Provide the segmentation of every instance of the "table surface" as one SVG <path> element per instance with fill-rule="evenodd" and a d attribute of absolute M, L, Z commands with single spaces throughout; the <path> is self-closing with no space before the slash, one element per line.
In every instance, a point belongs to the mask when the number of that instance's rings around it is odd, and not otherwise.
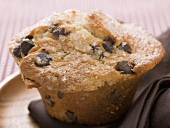
<path fill-rule="evenodd" d="M 70 9 L 74 9 L 86 12 L 93 9 L 100 9 L 114 17 L 125 21 L 126 22 L 132 22 L 140 26 L 156 36 L 160 34 L 167 29 L 170 25 L 170 0 L 0 0 L 0 82 L 8 76 L 14 72 L 18 70 L 18 67 L 14 60 L 8 51 L 8 43 L 12 37 L 26 27 L 30 26 L 42 19 L 55 12 L 59 12 Z"/>

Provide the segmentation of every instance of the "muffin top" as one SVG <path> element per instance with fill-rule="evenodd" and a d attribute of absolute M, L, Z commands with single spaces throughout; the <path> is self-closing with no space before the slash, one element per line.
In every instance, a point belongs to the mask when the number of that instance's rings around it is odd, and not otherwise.
<path fill-rule="evenodd" d="M 20 67 L 21 74 L 28 88 L 45 86 L 50 90 L 54 88 L 69 93 L 81 91 L 90 91 L 97 90 L 98 88 L 107 84 L 110 85 L 116 84 L 120 81 L 131 79 L 137 75 L 141 75 L 147 71 L 153 68 L 156 64 L 160 62 L 163 57 L 165 52 L 161 43 L 150 34 L 146 32 L 139 27 L 137 27 L 132 24 L 128 24 L 113 18 L 99 10 L 95 10 L 88 13 L 83 13 L 78 11 L 71 10 L 53 15 L 24 30 L 13 38 L 10 42 L 9 49 L 15 59 Z"/>

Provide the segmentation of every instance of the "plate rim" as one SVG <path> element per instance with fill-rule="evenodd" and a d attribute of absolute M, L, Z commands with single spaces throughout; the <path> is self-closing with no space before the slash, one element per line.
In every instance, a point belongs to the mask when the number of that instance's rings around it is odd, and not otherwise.
<path fill-rule="evenodd" d="M 20 71 L 19 70 L 13 73 L 3 80 L 0 84 L 0 91 L 3 87 L 4 86 L 11 80 L 16 77 L 20 75 Z"/>

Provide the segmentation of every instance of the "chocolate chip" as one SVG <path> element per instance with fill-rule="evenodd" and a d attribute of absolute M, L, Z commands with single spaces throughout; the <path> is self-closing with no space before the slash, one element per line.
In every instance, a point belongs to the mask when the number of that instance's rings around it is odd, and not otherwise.
<path fill-rule="evenodd" d="M 53 34 L 55 38 L 59 38 L 60 35 L 67 36 L 69 33 L 70 35 L 70 32 L 66 32 L 65 30 L 66 29 L 58 26 L 52 26 L 50 27 L 49 27 L 48 31 L 52 33 Z"/>
<path fill-rule="evenodd" d="M 52 33 L 58 26 L 51 26 L 48 28 L 48 32 Z"/>
<path fill-rule="evenodd" d="M 113 38 L 107 37 L 109 38 L 106 40 L 104 40 L 113 46 L 115 43 L 112 39 Z"/>
<path fill-rule="evenodd" d="M 73 112 L 69 110 L 67 110 L 66 115 L 70 122 L 73 123 L 77 122 L 77 118 L 74 113 L 75 112 Z"/>
<path fill-rule="evenodd" d="M 113 47 L 110 45 L 106 43 L 105 43 L 101 45 L 104 47 L 103 48 L 108 52 L 112 53 Z"/>
<path fill-rule="evenodd" d="M 102 52 L 99 56 L 99 60 L 103 58 L 104 58 L 104 56 Z"/>
<path fill-rule="evenodd" d="M 44 48 L 41 49 L 42 52 L 46 52 L 46 49 Z"/>
<path fill-rule="evenodd" d="M 47 103 L 50 107 L 53 107 L 54 106 L 54 102 L 51 100 L 51 96 L 49 95 L 48 94 L 45 98 Z"/>
<path fill-rule="evenodd" d="M 29 40 L 33 39 L 33 36 L 29 35 L 25 37 L 25 39 L 29 39 Z"/>
<path fill-rule="evenodd" d="M 110 37 L 106 40 L 103 41 L 106 42 L 102 44 L 103 48 L 108 52 L 112 53 L 113 47 L 113 46 L 115 43 Z"/>
<path fill-rule="evenodd" d="M 54 102 L 51 100 L 47 100 L 48 105 L 51 107 L 55 106 L 54 105 Z"/>
<path fill-rule="evenodd" d="M 121 50 L 123 50 L 128 53 L 132 53 L 131 47 L 125 42 L 123 42 L 117 47 Z"/>
<path fill-rule="evenodd" d="M 47 103 L 50 107 L 54 107 L 54 103 L 51 99 L 51 96 L 50 95 L 46 95 L 45 98 Z"/>
<path fill-rule="evenodd" d="M 32 41 L 33 40 L 25 39 L 24 39 L 21 44 L 21 52 L 26 56 L 31 48 L 35 46 Z"/>
<path fill-rule="evenodd" d="M 119 71 L 123 74 L 131 74 L 134 72 L 130 69 L 133 69 L 134 66 L 129 62 L 127 61 L 120 61 L 117 66 L 117 70 Z"/>
<path fill-rule="evenodd" d="M 40 53 L 35 57 L 34 61 L 37 66 L 45 66 L 49 65 L 49 63 L 52 59 L 50 55 L 51 54 L 44 53 Z"/>
<path fill-rule="evenodd" d="M 114 95 L 117 91 L 117 89 L 114 89 L 111 93 L 111 95 Z"/>
<path fill-rule="evenodd" d="M 64 35 L 65 29 L 63 28 L 58 27 L 53 31 L 53 35 L 57 38 L 60 36 L 58 35 Z"/>
<path fill-rule="evenodd" d="M 94 54 L 96 50 L 99 50 L 98 46 L 89 45 L 92 47 L 92 48 Z"/>
<path fill-rule="evenodd" d="M 59 91 L 57 95 L 57 97 L 61 99 L 62 98 L 64 97 L 64 93 L 63 93 Z"/>
<path fill-rule="evenodd" d="M 100 59 L 104 58 L 103 52 L 99 49 L 99 46 L 96 46 L 90 45 L 92 49 L 93 53 L 99 57 L 98 59 L 100 60 Z"/>
<path fill-rule="evenodd" d="M 118 96 L 116 96 L 113 100 L 112 102 L 114 105 L 118 105 L 121 101 L 122 100 L 122 96 L 120 95 Z"/>
<path fill-rule="evenodd" d="M 119 93 L 117 89 L 113 89 L 111 92 L 111 100 L 112 104 L 117 105 L 119 104 L 122 98 L 122 97 Z"/>
<path fill-rule="evenodd" d="M 46 95 L 45 98 L 47 99 L 51 99 L 51 96 L 50 95 Z"/>
<path fill-rule="evenodd" d="M 14 47 L 12 51 L 13 53 L 16 57 L 21 58 L 21 49 L 20 45 L 18 45 Z"/>

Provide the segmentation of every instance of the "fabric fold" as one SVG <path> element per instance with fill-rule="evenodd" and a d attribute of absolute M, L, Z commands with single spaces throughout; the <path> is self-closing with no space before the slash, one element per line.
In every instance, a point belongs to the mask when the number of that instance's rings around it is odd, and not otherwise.
<path fill-rule="evenodd" d="M 155 104 L 156 103 L 157 107 L 159 104 L 155 102 L 160 98 L 160 94 L 163 94 L 166 90 L 170 88 L 170 76 L 166 76 L 168 77 L 164 77 L 150 84 L 139 97 L 136 101 L 132 106 L 124 118 L 124 119 L 119 128 L 168 128 L 170 127 L 170 123 L 168 126 L 169 127 L 162 126 L 162 124 L 157 122 L 159 120 L 155 121 L 155 115 L 158 116 L 160 116 L 156 114 L 160 112 L 159 111 L 157 108 L 158 112 L 154 111 L 155 107 L 154 103 Z M 163 109 L 168 109 L 170 110 L 169 106 L 170 105 L 170 101 L 169 100 L 169 105 L 165 105 Z M 170 117 L 170 112 L 169 110 L 169 113 L 165 113 L 168 114 Z M 153 123 L 157 123 L 160 125 L 156 125 Z M 152 110 L 152 116 L 150 116 L 151 112 Z M 167 124 L 169 121 L 168 120 L 167 118 Z M 162 97 L 163 99 L 165 98 L 163 97 Z M 163 101 L 168 101 L 166 100 L 165 100 Z M 162 117 L 164 118 L 163 115 Z M 170 96 L 170 93 L 169 94 Z M 154 119 L 154 122 L 153 121 Z"/>

